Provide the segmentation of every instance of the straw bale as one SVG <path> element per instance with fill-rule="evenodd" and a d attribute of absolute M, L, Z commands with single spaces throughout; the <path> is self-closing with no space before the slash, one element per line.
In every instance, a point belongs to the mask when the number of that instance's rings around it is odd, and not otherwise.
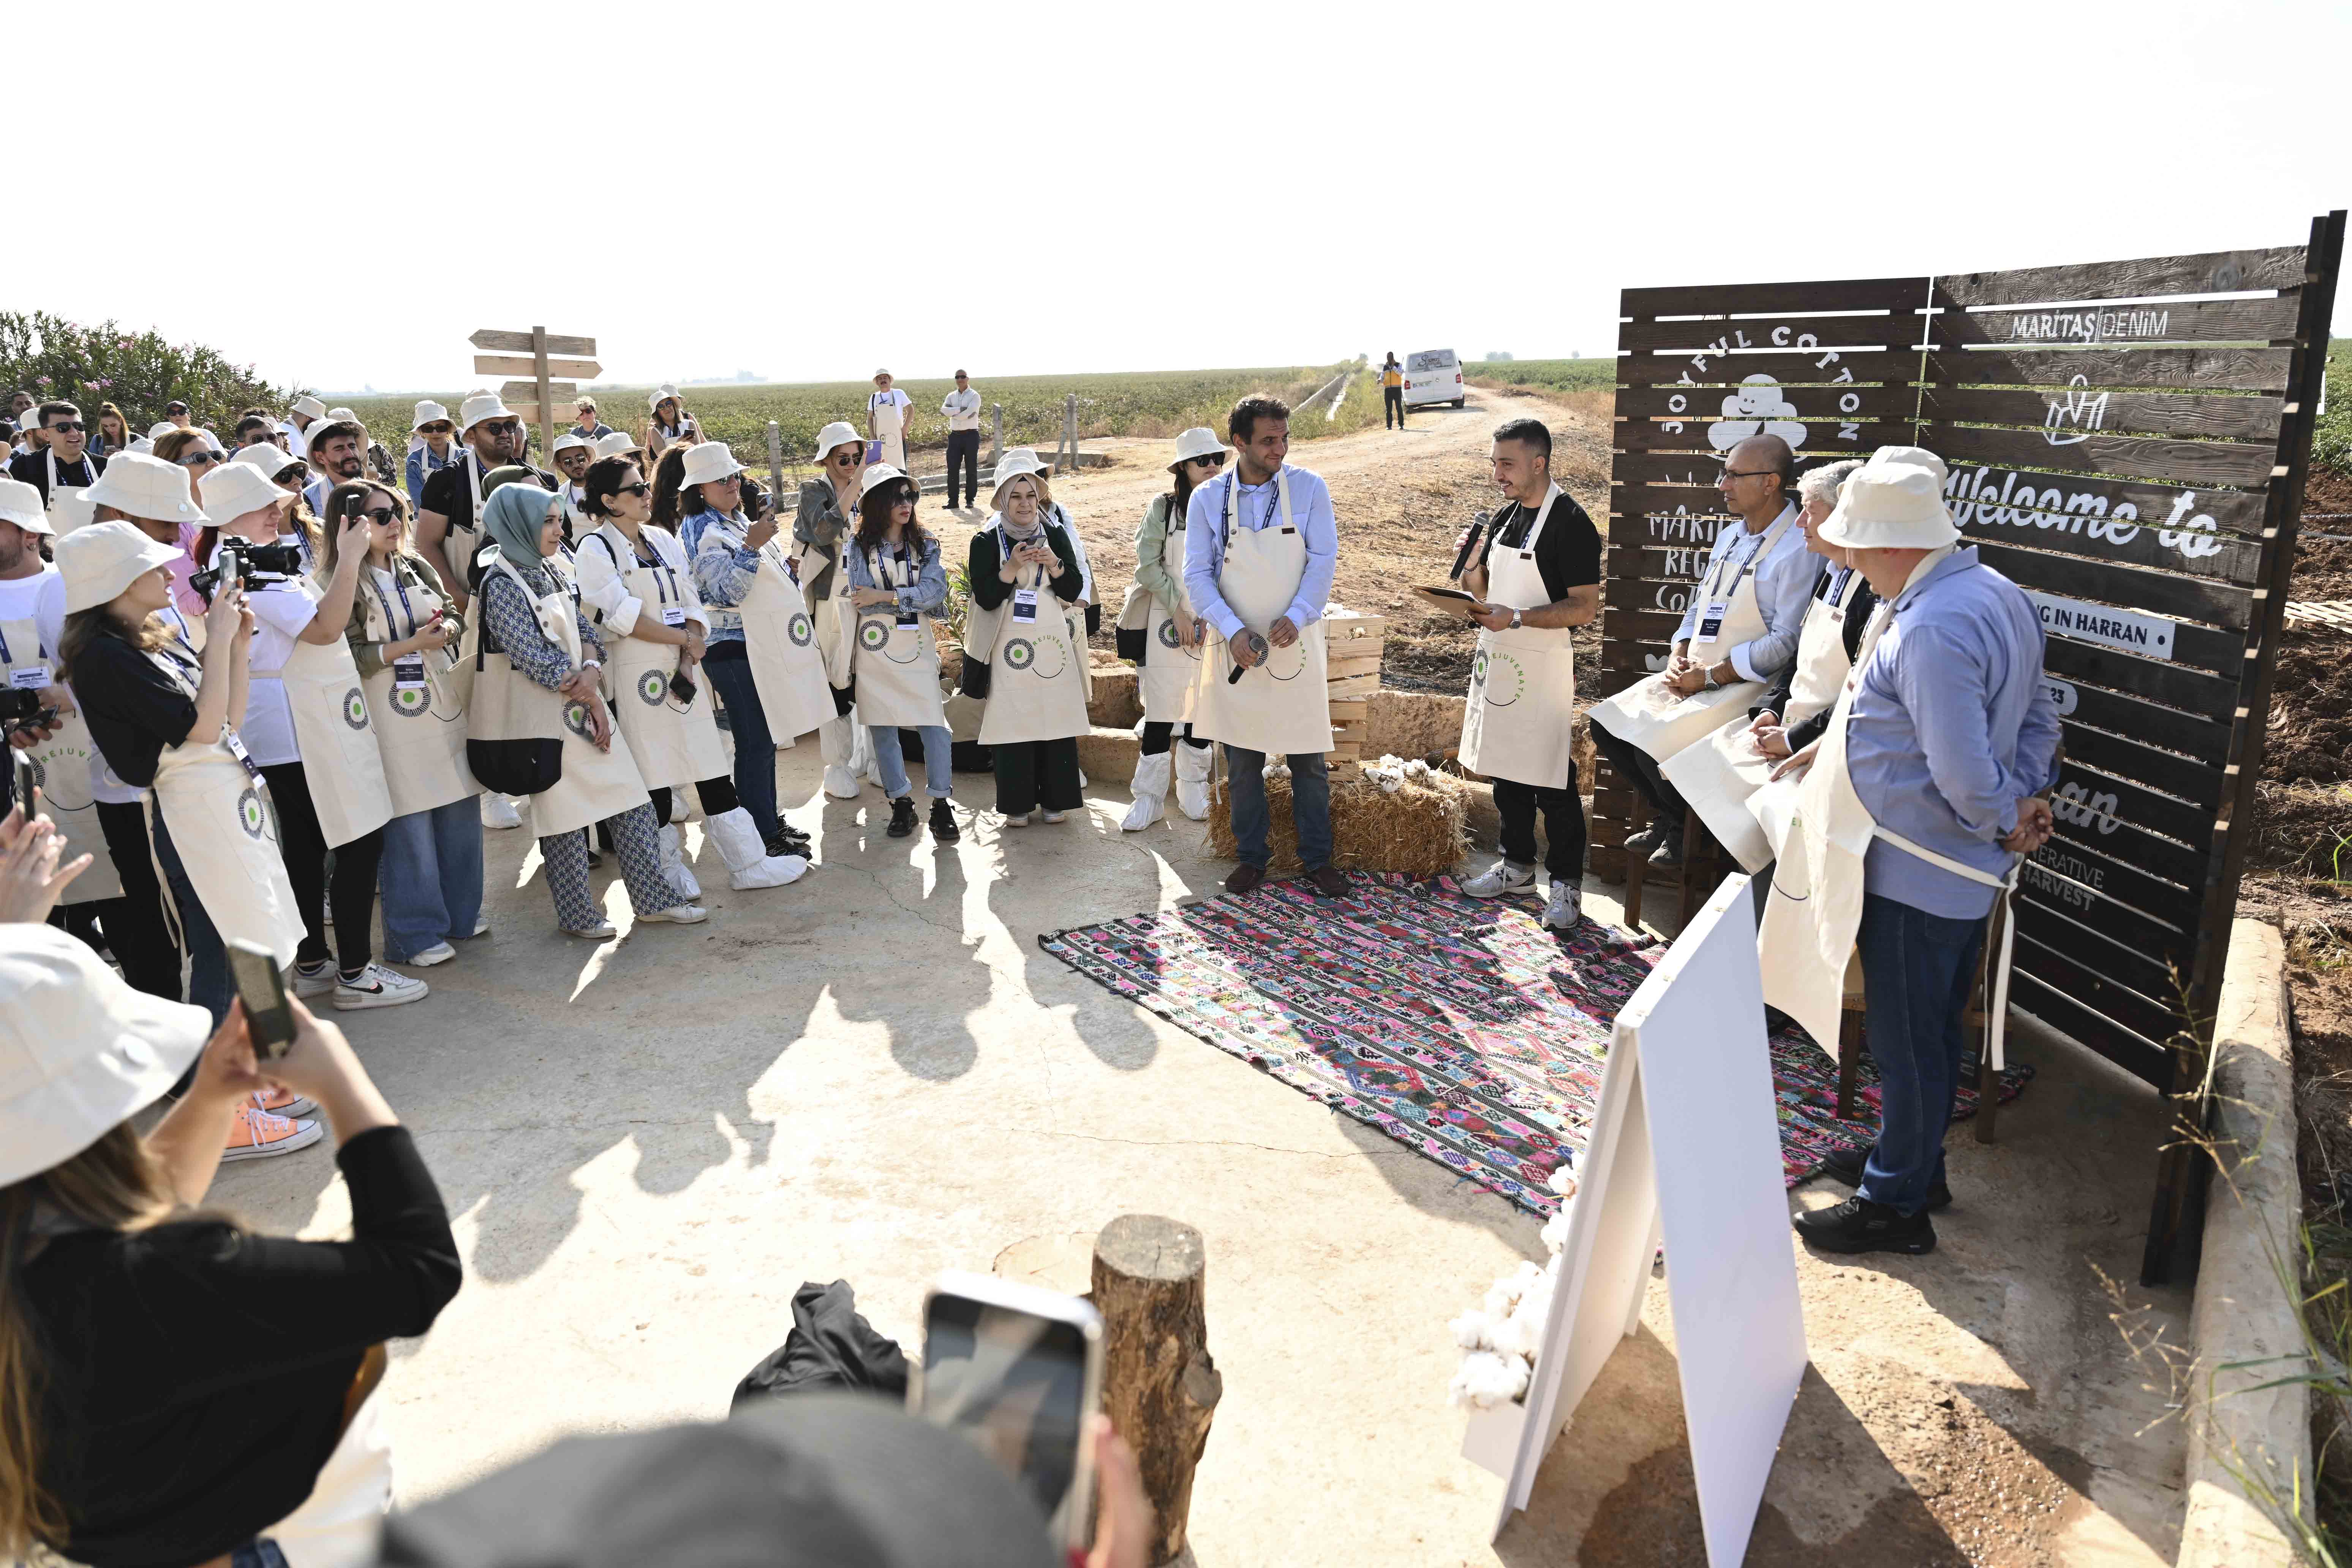
<path fill-rule="evenodd" d="M 1433 773 L 1425 780 L 1407 780 L 1392 793 L 1364 774 L 1332 782 L 1331 806 L 1335 864 L 1343 869 L 1400 873 L 1417 878 L 1433 877 L 1450 869 L 1466 849 L 1467 785 L 1453 776 Z M 1301 869 L 1291 816 L 1291 780 L 1285 774 L 1266 780 L 1270 819 L 1268 844 L 1275 874 L 1294 873 Z M 1221 777 L 1211 799 L 1209 846 L 1213 856 L 1231 858 L 1236 854 L 1227 784 Z"/>

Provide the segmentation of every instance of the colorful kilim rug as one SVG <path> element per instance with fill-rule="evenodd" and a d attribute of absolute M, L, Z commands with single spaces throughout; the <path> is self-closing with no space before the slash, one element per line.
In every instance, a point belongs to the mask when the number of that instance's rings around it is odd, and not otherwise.
<path fill-rule="evenodd" d="M 1268 881 L 1251 892 L 1041 936 L 1042 949 L 1107 988 L 1539 1215 L 1557 1207 L 1547 1179 L 1582 1147 L 1595 1108 L 1613 1019 L 1665 948 L 1588 920 L 1566 934 L 1541 926 L 1538 899 L 1469 900 L 1447 878 L 1428 881 L 1357 874 L 1352 897 L 1336 903 L 1318 900 L 1303 881 Z M 1769 1039 L 1785 1177 L 1794 1185 L 1832 1152 L 1871 1143 L 1877 1100 L 1876 1075 L 1866 1055 L 1858 1072 L 1858 1120 L 1835 1118 L 1836 1064 L 1791 1024 Z M 2003 1077 L 2002 1100 L 2020 1093 L 2033 1069 L 2013 1065 Z M 1974 1114 L 1973 1067 L 1967 1067 L 1956 1118 Z"/>

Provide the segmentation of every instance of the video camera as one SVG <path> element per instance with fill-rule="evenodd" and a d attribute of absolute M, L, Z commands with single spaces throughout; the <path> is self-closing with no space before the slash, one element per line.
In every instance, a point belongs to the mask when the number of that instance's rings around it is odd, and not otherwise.
<path fill-rule="evenodd" d="M 299 575 L 303 569 L 299 547 L 290 544 L 257 544 L 233 536 L 222 539 L 222 565 L 192 574 L 191 586 L 209 603 L 221 581 L 231 576 L 242 587 L 257 580 L 283 581 Z"/>

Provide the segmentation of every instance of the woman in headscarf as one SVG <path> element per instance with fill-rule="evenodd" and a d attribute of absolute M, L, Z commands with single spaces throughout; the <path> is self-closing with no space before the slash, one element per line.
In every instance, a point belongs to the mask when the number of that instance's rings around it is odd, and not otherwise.
<path fill-rule="evenodd" d="M 838 798 L 856 798 L 869 752 L 865 733 L 850 716 L 854 703 L 853 657 L 850 637 L 856 617 L 845 560 L 847 545 L 856 528 L 866 442 L 845 420 L 824 426 L 815 440 L 820 476 L 802 482 L 793 532 L 801 588 L 811 612 L 836 712 L 835 719 L 820 727 L 826 794 Z"/>
<path fill-rule="evenodd" d="M 561 550 L 564 514 L 560 498 L 530 483 L 501 486 L 484 503 L 484 532 L 496 552 L 484 550 L 471 630 L 477 640 L 467 757 L 473 772 L 487 786 L 531 795 L 533 820 L 562 931 L 599 942 L 615 934 L 591 896 L 585 840 L 580 830 L 599 820 L 608 821 L 636 921 L 699 923 L 708 911 L 674 889 L 662 873 L 656 826 L 646 791 L 598 689 L 605 649 L 583 613 L 572 575 L 551 563 Z M 550 751 L 560 756 L 560 772 L 551 783 L 543 776 Z"/>
<path fill-rule="evenodd" d="M 992 500 L 994 514 L 971 541 L 967 560 L 972 604 L 967 625 L 967 657 L 982 656 L 992 669 L 979 742 L 992 749 L 999 808 L 1008 827 L 1024 827 L 1041 805 L 1045 823 L 1058 823 L 1082 804 L 1076 739 L 1090 728 L 1078 662 L 1086 657 L 1084 643 L 1073 637 L 1066 607 L 1080 595 L 1084 578 L 1067 531 L 1045 521 L 1034 475 L 1023 472 L 999 478 Z"/>

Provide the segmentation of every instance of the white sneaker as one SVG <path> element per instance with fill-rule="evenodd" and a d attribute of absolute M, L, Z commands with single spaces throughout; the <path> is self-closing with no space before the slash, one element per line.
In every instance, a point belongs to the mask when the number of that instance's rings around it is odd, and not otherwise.
<path fill-rule="evenodd" d="M 574 929 L 559 925 L 559 931 L 565 935 L 589 941 L 602 942 L 610 940 L 617 934 L 617 929 L 609 921 L 599 918 L 595 924 L 586 928 Z"/>
<path fill-rule="evenodd" d="M 446 941 L 437 942 L 401 962 L 409 967 L 431 967 L 456 957 L 456 949 Z"/>
<path fill-rule="evenodd" d="M 520 816 L 511 801 L 506 796 L 496 792 L 485 791 L 480 798 L 480 818 L 483 828 L 495 830 L 519 828 L 521 825 Z"/>
<path fill-rule="evenodd" d="M 358 1010 L 397 1005 L 422 1000 L 430 993 L 426 982 L 401 974 L 379 963 L 371 963 L 355 981 L 337 980 L 331 1004 L 336 1010 Z"/>
<path fill-rule="evenodd" d="M 490 924 L 486 916 L 478 916 L 474 927 L 467 936 L 468 940 L 487 935 L 490 932 Z"/>
<path fill-rule="evenodd" d="M 1031 814 L 1025 813 L 1015 816 L 1010 815 L 1003 817 L 1003 826 L 1008 828 L 1024 828 L 1031 825 Z"/>
<path fill-rule="evenodd" d="M 661 922 L 688 924 L 703 922 L 709 919 L 709 911 L 699 904 L 687 903 L 658 910 L 640 912 L 636 917 L 639 922 Z"/>
<path fill-rule="evenodd" d="M 1549 898 L 1542 920 L 1543 924 L 1549 929 L 1567 931 L 1577 925 L 1581 918 L 1581 886 L 1556 877 L 1550 883 Z"/>
<path fill-rule="evenodd" d="M 335 990 L 338 977 L 334 963 L 331 961 L 322 961 L 315 969 L 308 969 L 299 963 L 295 966 L 292 977 L 295 995 L 305 998 L 326 994 Z"/>
<path fill-rule="evenodd" d="M 836 798 L 849 799 L 857 797 L 861 792 L 861 785 L 857 775 L 844 764 L 832 764 L 825 767 L 824 787 L 826 794 Z"/>
<path fill-rule="evenodd" d="M 1067 813 L 1055 810 L 1045 810 L 1042 812 L 1043 821 L 1048 825 L 1057 825 L 1066 820 Z"/>
<path fill-rule="evenodd" d="M 1491 899 L 1532 886 L 1535 875 L 1534 866 L 1519 866 L 1507 859 L 1499 859 L 1485 872 L 1462 883 L 1459 889 L 1465 895 L 1476 899 Z"/>

